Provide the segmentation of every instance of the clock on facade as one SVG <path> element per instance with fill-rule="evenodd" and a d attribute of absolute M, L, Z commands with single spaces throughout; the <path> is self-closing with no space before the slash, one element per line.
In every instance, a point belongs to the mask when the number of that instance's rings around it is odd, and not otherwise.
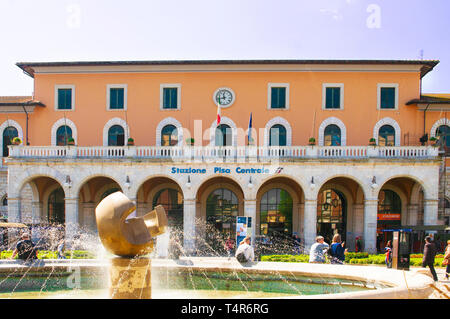
<path fill-rule="evenodd" d="M 221 107 L 227 107 L 231 106 L 234 103 L 235 97 L 234 91 L 229 88 L 219 88 L 214 92 L 213 97 L 214 103 L 215 105 L 220 104 Z"/>

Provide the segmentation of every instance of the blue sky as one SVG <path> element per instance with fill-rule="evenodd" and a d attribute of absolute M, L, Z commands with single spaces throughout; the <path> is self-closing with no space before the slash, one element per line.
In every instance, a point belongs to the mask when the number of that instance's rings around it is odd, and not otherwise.
<path fill-rule="evenodd" d="M 0 0 L 0 95 L 32 95 L 33 81 L 15 66 L 15 62 L 114 60 L 250 59 L 421 59 L 437 59 L 442 62 L 423 79 L 423 92 L 433 92 L 450 93 L 450 20 L 448 16 L 450 1 L 446 0 L 272 0 L 147 0 L 89 0 Z"/>

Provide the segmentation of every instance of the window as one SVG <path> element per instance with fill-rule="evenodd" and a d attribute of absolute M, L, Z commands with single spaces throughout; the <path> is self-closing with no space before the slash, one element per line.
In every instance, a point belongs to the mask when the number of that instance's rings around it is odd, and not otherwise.
<path fill-rule="evenodd" d="M 59 188 L 53 191 L 50 195 L 48 199 L 48 219 L 49 223 L 64 224 L 65 220 L 65 200 L 64 202 L 65 195 L 63 190 L 60 186 Z"/>
<path fill-rule="evenodd" d="M 107 109 L 110 110 L 125 110 L 128 108 L 126 107 L 127 101 L 127 86 L 118 84 L 119 85 L 108 85 L 107 88 Z"/>
<path fill-rule="evenodd" d="M 181 231 L 182 235 L 183 225 L 183 197 L 182 193 L 175 189 L 170 188 L 166 188 L 157 192 L 153 199 L 153 209 L 158 205 L 162 205 L 164 208 L 167 215 L 169 227 L 174 227 Z"/>
<path fill-rule="evenodd" d="M 268 108 L 271 109 L 288 109 L 289 107 L 289 84 L 275 83 L 269 83 L 268 90 Z"/>
<path fill-rule="evenodd" d="M 59 146 L 63 146 L 68 145 L 68 139 L 71 138 L 72 138 L 72 130 L 69 126 L 65 125 L 58 127 L 56 134 L 56 145 Z"/>
<path fill-rule="evenodd" d="M 207 199 L 206 206 L 206 219 L 207 223 L 214 226 L 214 227 L 224 239 L 230 236 L 235 239 L 236 221 L 236 216 L 238 216 L 239 208 L 238 198 L 231 190 L 224 188 L 220 188 L 211 192 Z M 210 239 L 218 239 L 212 234 L 207 234 L 214 237 Z"/>
<path fill-rule="evenodd" d="M 439 146 L 441 150 L 444 150 L 446 155 L 448 155 L 450 151 L 450 127 L 446 125 L 442 125 L 437 128 L 436 132 L 436 136 L 439 140 Z"/>
<path fill-rule="evenodd" d="M 395 146 L 395 129 L 390 125 L 384 125 L 379 129 L 378 144 L 380 146 Z"/>
<path fill-rule="evenodd" d="M 215 137 L 215 145 L 218 146 L 231 146 L 232 144 L 232 131 L 231 127 L 225 124 L 221 124 L 216 128 Z"/>
<path fill-rule="evenodd" d="M 286 136 L 287 136 L 286 132 L 286 128 L 283 125 L 279 124 L 275 124 L 277 125 L 273 125 L 270 129 L 269 138 L 269 146 L 286 146 L 287 144 L 287 140 Z"/>
<path fill-rule="evenodd" d="M 16 128 L 12 126 L 8 126 L 3 132 L 3 157 L 8 157 L 9 155 L 9 150 L 8 146 L 13 144 L 12 141 L 15 137 L 18 137 L 18 132 Z"/>
<path fill-rule="evenodd" d="M 326 127 L 324 131 L 324 146 L 340 146 L 341 144 L 341 130 L 337 125 L 333 124 L 331 124 Z"/>
<path fill-rule="evenodd" d="M 124 129 L 122 126 L 118 125 L 114 125 L 109 129 L 108 134 L 108 146 L 124 146 L 125 144 L 125 136 Z"/>
<path fill-rule="evenodd" d="M 161 146 L 173 146 L 178 144 L 178 132 L 177 128 L 173 125 L 167 125 L 165 126 L 164 126 L 161 132 Z"/>
<path fill-rule="evenodd" d="M 378 84 L 378 109 L 398 109 L 398 85 L 396 84 Z"/>
<path fill-rule="evenodd" d="M 74 110 L 75 106 L 74 105 L 75 98 L 74 100 L 75 88 L 74 86 L 58 85 L 56 86 L 55 87 L 55 109 L 58 110 Z"/>
<path fill-rule="evenodd" d="M 278 188 L 273 188 L 265 193 L 261 198 L 260 207 L 260 231 L 261 235 L 271 235 L 275 233 L 288 234 L 289 236 L 292 232 L 293 201 L 291 196 L 286 190 Z"/>
<path fill-rule="evenodd" d="M 161 93 L 160 102 L 160 108 L 163 110 L 176 110 L 180 109 L 180 97 L 181 85 L 177 84 L 162 84 L 160 90 L 161 90 L 160 95 Z"/>
<path fill-rule="evenodd" d="M 332 110 L 333 109 L 343 109 L 344 84 L 340 83 L 324 83 L 322 89 L 322 109 Z"/>

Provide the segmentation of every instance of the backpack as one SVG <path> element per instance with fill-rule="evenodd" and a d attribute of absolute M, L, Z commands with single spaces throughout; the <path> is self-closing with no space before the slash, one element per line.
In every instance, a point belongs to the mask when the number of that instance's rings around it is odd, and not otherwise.
<path fill-rule="evenodd" d="M 236 255 L 236 259 L 241 263 L 243 263 L 247 262 L 247 258 L 245 256 L 244 252 L 240 252 L 240 253 Z"/>

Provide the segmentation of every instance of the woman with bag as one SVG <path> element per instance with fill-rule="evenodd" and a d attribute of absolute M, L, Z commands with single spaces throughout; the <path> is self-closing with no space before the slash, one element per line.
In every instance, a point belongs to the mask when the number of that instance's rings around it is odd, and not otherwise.
<path fill-rule="evenodd" d="M 450 240 L 447 241 L 447 246 L 445 252 L 444 259 L 442 264 L 445 265 L 446 265 L 446 272 L 445 276 L 447 281 L 449 279 L 450 271 Z"/>
<path fill-rule="evenodd" d="M 332 239 L 332 243 L 329 250 L 328 251 L 331 258 L 330 259 L 331 264 L 343 264 L 345 260 L 345 254 L 347 253 L 347 249 L 344 248 L 345 244 L 345 242 L 341 242 L 341 237 L 339 234 L 335 234 Z"/>

